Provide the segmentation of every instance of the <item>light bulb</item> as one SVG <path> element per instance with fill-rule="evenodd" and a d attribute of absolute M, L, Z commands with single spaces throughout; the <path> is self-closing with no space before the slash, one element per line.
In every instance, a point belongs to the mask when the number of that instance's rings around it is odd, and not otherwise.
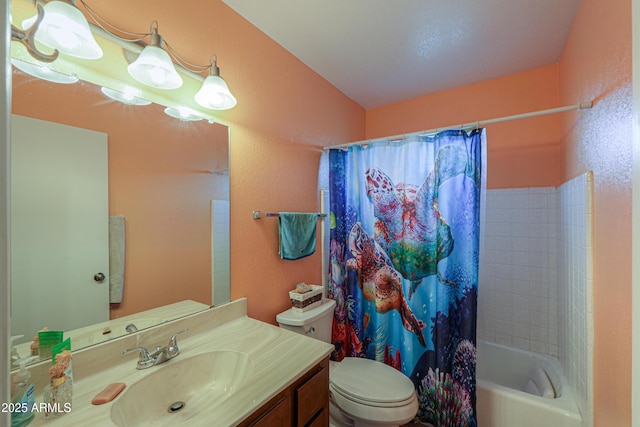
<path fill-rule="evenodd" d="M 135 61 L 128 66 L 128 72 L 134 79 L 146 85 L 157 88 L 166 89 L 175 89 L 181 87 L 183 83 L 182 79 L 177 72 L 167 52 L 160 47 L 159 42 L 154 41 L 153 43 L 159 43 L 146 46 Z M 160 36 L 155 36 L 160 40 Z"/>
<path fill-rule="evenodd" d="M 35 34 L 35 40 L 50 48 L 59 50 L 63 54 L 84 59 L 100 59 L 103 55 L 102 50 L 95 40 L 86 19 L 80 10 L 71 4 L 63 1 L 51 0 L 44 7 L 44 17 Z M 22 25 L 25 30 L 31 27 L 36 20 L 37 16 L 23 20 Z"/>

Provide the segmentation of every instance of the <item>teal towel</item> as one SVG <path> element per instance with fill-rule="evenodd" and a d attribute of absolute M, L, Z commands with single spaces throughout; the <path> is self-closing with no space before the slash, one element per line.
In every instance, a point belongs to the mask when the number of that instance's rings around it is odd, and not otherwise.
<path fill-rule="evenodd" d="M 316 244 L 316 227 L 318 216 L 316 213 L 279 212 L 279 235 L 280 239 L 279 252 L 282 259 L 291 260 L 299 259 L 310 255 L 314 253 Z"/>

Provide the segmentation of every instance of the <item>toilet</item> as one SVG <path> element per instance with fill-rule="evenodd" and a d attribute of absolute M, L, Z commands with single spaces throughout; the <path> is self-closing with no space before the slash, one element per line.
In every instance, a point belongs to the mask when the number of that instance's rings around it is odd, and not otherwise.
<path fill-rule="evenodd" d="M 370 359 L 348 357 L 339 362 L 330 362 L 329 380 L 330 400 L 330 425 L 337 427 L 396 427 L 411 421 L 416 415 L 418 408 L 418 401 L 412 381 L 403 374 L 390 366 Z M 305 312 L 297 312 L 290 309 L 277 315 L 276 319 L 280 327 L 330 343 L 331 338 L 333 315 L 336 304 L 334 300 L 323 299 L 321 305 Z"/>

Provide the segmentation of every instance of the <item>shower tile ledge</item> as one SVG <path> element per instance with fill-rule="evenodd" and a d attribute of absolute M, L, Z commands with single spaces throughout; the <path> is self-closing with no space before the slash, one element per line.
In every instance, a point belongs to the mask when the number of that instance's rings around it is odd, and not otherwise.
<path fill-rule="evenodd" d="M 250 318 L 246 314 L 246 298 L 225 305 L 157 326 L 141 332 L 79 351 L 74 354 L 73 364 L 74 374 L 73 405 L 71 412 L 46 421 L 41 413 L 37 412 L 31 426 L 46 425 L 52 427 L 74 425 L 115 426 L 110 416 L 112 406 L 126 393 L 128 388 L 141 379 L 172 363 L 203 353 L 219 350 L 234 350 L 248 354 L 255 365 L 250 379 L 240 386 L 214 410 L 203 407 L 202 415 L 189 420 L 190 427 L 209 426 L 214 419 L 216 425 L 225 426 L 237 425 L 277 394 L 285 389 L 331 353 L 333 345 L 279 328 L 275 326 Z M 185 328 L 190 330 L 179 337 L 180 355 L 176 358 L 158 366 L 143 370 L 136 370 L 137 353 L 122 355 L 124 349 L 142 345 L 150 349 L 158 345 L 165 345 L 173 334 Z M 124 382 L 128 387 L 110 403 L 96 406 L 90 403 L 92 398 L 108 385 L 116 382 Z M 42 402 L 42 390 L 48 379 L 47 370 L 50 365 L 42 364 L 30 368 L 36 383 L 37 403 Z"/>

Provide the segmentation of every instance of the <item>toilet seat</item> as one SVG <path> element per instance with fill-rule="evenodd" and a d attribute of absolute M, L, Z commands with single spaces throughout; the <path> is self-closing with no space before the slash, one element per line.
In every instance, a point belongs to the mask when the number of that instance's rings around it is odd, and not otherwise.
<path fill-rule="evenodd" d="M 340 410 L 353 419 L 368 421 L 374 421 L 396 425 L 403 424 L 413 419 L 418 409 L 418 401 L 413 384 L 410 379 L 390 366 L 372 360 L 359 358 L 345 358 L 342 362 L 330 364 L 330 399 Z"/>
<path fill-rule="evenodd" d="M 336 392 L 348 399 L 370 406 L 381 407 L 394 407 L 407 405 L 415 396 L 414 386 L 410 379 L 395 369 L 385 364 L 370 359 L 347 357 L 341 362 L 332 365 L 330 372 L 330 383 Z"/>
<path fill-rule="evenodd" d="M 330 413 L 332 418 L 341 417 L 343 413 L 348 419 L 361 422 L 368 423 L 373 422 L 384 425 L 403 425 L 414 419 L 419 407 L 417 396 L 413 396 L 406 405 L 394 407 L 378 407 L 360 403 L 345 397 L 340 393 L 336 392 L 335 388 L 330 383 L 330 405 L 331 406 Z M 334 408 L 338 410 L 336 415 Z"/>
<path fill-rule="evenodd" d="M 401 407 L 409 405 L 415 399 L 415 395 L 412 395 L 406 399 L 397 401 L 389 402 L 377 402 L 369 400 L 368 399 L 353 395 L 340 389 L 333 384 L 330 384 L 330 390 L 334 393 L 339 394 L 342 398 L 347 399 L 352 402 L 364 405 L 371 407 L 380 408 L 388 408 Z"/>

